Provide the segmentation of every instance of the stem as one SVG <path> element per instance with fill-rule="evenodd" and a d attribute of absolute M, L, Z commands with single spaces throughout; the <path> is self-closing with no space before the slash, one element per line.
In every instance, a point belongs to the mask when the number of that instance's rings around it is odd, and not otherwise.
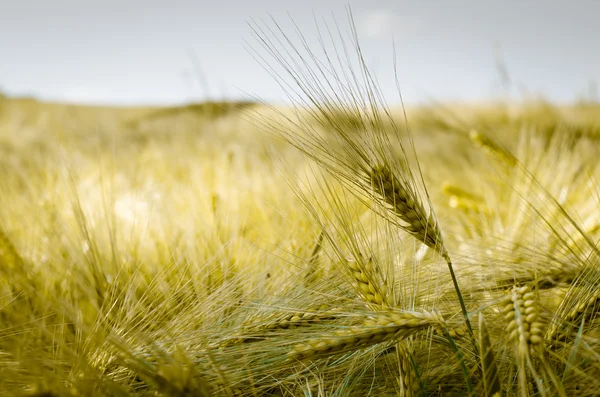
<path fill-rule="evenodd" d="M 472 382 L 468 369 L 466 365 L 462 354 L 448 330 L 448 328 L 445 328 L 444 331 L 451 347 L 455 352 L 458 360 L 459 360 L 463 374 L 465 378 L 468 394 L 469 397 L 473 397 L 474 393 L 473 389 Z"/>
<path fill-rule="evenodd" d="M 479 355 L 479 351 L 472 327 L 468 316 L 468 312 L 466 308 L 462 294 L 460 290 L 456 276 L 454 272 L 452 262 L 447 252 L 441 255 L 446 261 L 453 283 L 461 308 L 468 330 L 470 334 L 473 345 L 474 351 L 477 356 Z"/>
<path fill-rule="evenodd" d="M 446 252 L 443 256 L 447 263 L 448 267 L 453 283 L 455 290 L 456 291 L 461 308 L 466 324 L 472 337 L 474 335 L 472 327 L 468 316 L 468 312 L 458 284 L 457 279 L 454 272 L 452 263 L 447 253 Z"/>

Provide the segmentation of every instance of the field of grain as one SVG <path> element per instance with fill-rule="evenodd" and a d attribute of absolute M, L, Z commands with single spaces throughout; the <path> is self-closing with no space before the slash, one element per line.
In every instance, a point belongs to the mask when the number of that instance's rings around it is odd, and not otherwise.
<path fill-rule="evenodd" d="M 33 99 L 2 97 L 0 106 L 0 395 L 13 396 L 546 396 L 594 396 L 600 394 L 600 246 L 600 105 L 555 106 L 544 102 L 403 107 L 384 107 L 367 76 L 362 86 L 345 85 L 337 96 L 322 92 L 323 82 L 304 87 L 314 100 L 310 106 L 273 107 L 255 103 L 208 103 L 168 108 L 103 108 L 39 102 Z M 310 83 L 310 75 L 288 70 Z"/>

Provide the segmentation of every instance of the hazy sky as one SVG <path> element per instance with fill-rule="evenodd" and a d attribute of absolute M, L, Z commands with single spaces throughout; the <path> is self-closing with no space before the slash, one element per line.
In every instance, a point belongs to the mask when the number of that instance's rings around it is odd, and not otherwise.
<path fill-rule="evenodd" d="M 0 90 L 15 95 L 32 95 L 47 99 L 94 103 L 153 103 L 160 104 L 175 103 L 206 97 L 241 98 L 245 92 L 270 100 L 284 97 L 282 91 L 249 53 L 244 42 L 255 43 L 247 23 L 253 19 L 266 19 L 271 15 L 285 28 L 292 28 L 287 12 L 301 29 L 308 34 L 314 32 L 314 17 L 329 17 L 332 12 L 343 27 L 346 20 L 346 4 L 351 5 L 368 63 L 374 68 L 382 85 L 390 88 L 393 83 L 392 56 L 392 36 L 396 46 L 399 78 L 405 99 L 410 102 L 452 99 L 476 100 L 502 94 L 496 59 L 500 57 L 506 65 L 515 93 L 521 85 L 534 94 L 542 94 L 553 100 L 568 101 L 588 94 L 594 82 L 600 82 L 600 31 L 598 27 L 599 1 L 535 0 L 488 1 L 484 0 L 398 0 L 394 1 L 282 0 L 103 0 L 99 1 L 71 0 L 0 0 Z M 203 74 L 209 82 L 208 93 L 194 80 L 191 52 L 196 54 Z"/>

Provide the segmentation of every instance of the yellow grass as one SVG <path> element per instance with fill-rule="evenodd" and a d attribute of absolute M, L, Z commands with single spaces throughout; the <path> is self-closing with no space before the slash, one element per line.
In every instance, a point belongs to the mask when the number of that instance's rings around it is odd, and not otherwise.
<path fill-rule="evenodd" d="M 381 344 L 358 343 L 348 352 L 353 332 L 360 335 L 361 319 L 370 313 L 340 263 L 339 252 L 349 259 L 360 253 L 378 265 L 377 279 L 390 295 L 386 300 L 402 310 L 439 310 L 446 320 L 460 327 L 460 309 L 441 259 L 416 240 L 392 227 L 332 179 L 292 148 L 260 130 L 251 120 L 277 117 L 277 113 L 258 105 L 215 116 L 187 110 L 153 119 L 156 109 L 107 109 L 42 103 L 31 100 L 7 99 L 0 104 L 1 193 L 0 389 L 4 395 L 147 395 L 158 392 L 168 395 L 263 395 L 268 392 L 283 395 L 387 395 L 405 390 L 398 380 L 415 371 L 405 363 L 415 363 L 422 393 L 460 394 L 466 387 L 460 367 L 441 332 L 422 333 L 390 356 L 399 340 L 383 338 Z M 518 343 L 505 331 L 515 319 L 503 321 L 503 299 L 515 284 L 540 287 L 538 322 L 548 330 L 561 326 L 561 340 L 548 340 L 545 362 L 568 396 L 576 390 L 591 395 L 598 390 L 597 323 L 589 306 L 585 316 L 567 316 L 558 326 L 556 315 L 577 311 L 581 302 L 593 300 L 591 285 L 598 285 L 596 252 L 536 183 L 561 204 L 593 243 L 598 238 L 597 125 L 600 109 L 587 106 L 508 109 L 499 104 L 494 110 L 460 108 L 460 116 L 490 134 L 494 131 L 524 166 L 509 165 L 471 142 L 468 129 L 441 124 L 449 109 L 410 109 L 408 114 L 427 185 L 470 312 L 484 311 L 488 320 L 486 352 L 493 350 L 504 395 L 541 393 L 511 380 L 518 369 Z M 317 355 L 310 371 L 297 346 L 317 346 L 320 338 L 345 348 L 320 350 L 347 358 L 324 367 L 323 355 Z M 453 333 L 473 380 L 475 390 L 484 390 L 470 347 Z M 471 200 L 486 211 L 454 205 L 451 197 Z M 550 291 L 577 287 L 561 301 Z M 526 370 L 524 384 L 543 384 Z M 554 117 L 564 123 L 540 129 Z M 570 272 L 576 276 L 562 280 L 560 274 Z M 324 225 L 328 238 L 318 237 Z M 295 175 L 311 185 L 296 183 Z M 305 285 L 308 270 L 313 281 Z M 578 389 L 583 382 L 590 391 Z"/>

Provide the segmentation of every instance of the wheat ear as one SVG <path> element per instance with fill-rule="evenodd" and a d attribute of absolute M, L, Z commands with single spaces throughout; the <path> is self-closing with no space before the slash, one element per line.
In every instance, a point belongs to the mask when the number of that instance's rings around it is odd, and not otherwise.
<path fill-rule="evenodd" d="M 505 322 L 508 322 L 507 329 L 509 336 L 509 341 L 516 345 L 515 357 L 517 362 L 519 387 L 524 394 L 527 389 L 527 367 L 536 380 L 536 384 L 540 386 L 538 380 L 540 379 L 531 363 L 532 353 L 536 352 L 542 340 L 541 333 L 541 325 L 538 321 L 538 316 L 537 303 L 535 299 L 535 294 L 529 286 L 518 287 L 514 286 L 510 294 L 505 299 L 503 310 Z"/>
<path fill-rule="evenodd" d="M 383 312 L 371 314 L 362 326 L 353 326 L 322 335 L 318 338 L 310 339 L 294 345 L 287 357 L 292 360 L 316 358 L 333 354 L 357 350 L 387 341 L 399 341 L 423 329 L 444 324 L 444 319 L 439 313 L 427 312 Z"/>
<path fill-rule="evenodd" d="M 600 301 L 600 292 L 598 289 L 588 290 L 586 289 L 587 294 L 583 296 L 577 294 L 580 298 L 576 304 L 569 310 L 565 312 L 561 311 L 559 312 L 561 315 L 558 321 L 553 321 L 549 327 L 545 339 L 547 344 L 551 345 L 553 340 L 567 340 L 572 326 L 577 326 L 597 313 L 598 304 Z"/>
<path fill-rule="evenodd" d="M 441 232 L 434 217 L 432 212 L 428 215 L 416 192 L 409 184 L 401 182 L 388 165 L 384 164 L 371 169 L 370 179 L 374 190 L 378 193 L 385 202 L 391 206 L 393 211 L 405 224 L 400 226 L 423 243 L 438 252 L 446 261 L 468 330 L 472 338 L 474 337 L 467 310 L 453 267 L 452 262 L 444 244 Z M 474 348 L 477 352 L 477 345 L 473 338 Z"/>
<path fill-rule="evenodd" d="M 265 339 L 270 331 L 284 330 L 288 330 L 310 325 L 335 318 L 341 311 L 337 308 L 322 304 L 324 305 L 314 306 L 305 311 L 290 313 L 273 321 L 265 322 L 261 322 L 258 318 L 253 318 L 243 324 L 241 331 L 237 333 L 237 336 L 230 337 L 218 344 L 219 348 L 223 348 L 243 343 Z M 246 334 L 256 334 L 252 336 L 246 336 Z"/>
<path fill-rule="evenodd" d="M 355 289 L 363 300 L 369 304 L 375 310 L 379 310 L 393 307 L 394 303 L 388 287 L 384 281 L 378 282 L 377 277 L 378 269 L 372 259 L 367 261 L 361 256 L 355 260 L 348 260 L 344 262 L 352 276 L 352 284 Z"/>
<path fill-rule="evenodd" d="M 415 397 L 420 394 L 421 386 L 418 380 L 418 375 L 416 371 L 415 366 L 411 358 L 412 355 L 405 343 L 409 341 L 399 341 L 396 345 L 400 359 L 400 364 L 401 374 L 398 378 L 398 382 L 400 387 L 400 397 Z"/>
<path fill-rule="evenodd" d="M 262 328 L 266 330 L 285 329 L 293 329 L 298 327 L 307 325 L 333 318 L 339 314 L 340 310 L 336 308 L 332 308 L 327 305 L 320 305 L 320 306 L 312 308 L 309 311 L 293 313 L 275 322 L 267 324 Z"/>
<path fill-rule="evenodd" d="M 428 216 L 421 202 L 413 188 L 399 180 L 388 165 L 379 165 L 371 169 L 370 179 L 373 188 L 387 204 L 391 206 L 392 211 L 406 224 L 400 226 L 420 241 L 438 252 L 443 256 L 447 254 L 443 244 L 442 236 L 433 216 Z"/>
<path fill-rule="evenodd" d="M 470 130 L 469 136 L 472 142 L 473 142 L 487 152 L 497 157 L 506 164 L 510 166 L 515 166 L 518 162 L 517 158 L 514 155 L 487 136 L 475 130 Z"/>
<path fill-rule="evenodd" d="M 450 207 L 464 211 L 480 214 L 489 214 L 490 210 L 485 206 L 483 198 L 467 191 L 460 187 L 447 183 L 442 186 L 442 191 L 448 198 L 448 203 Z"/>
<path fill-rule="evenodd" d="M 510 295 L 505 299 L 506 303 L 503 309 L 505 319 L 508 323 L 507 330 L 511 341 L 519 344 L 519 349 L 527 348 L 528 354 L 532 348 L 538 345 L 542 342 L 542 325 L 539 321 L 538 305 L 535 299 L 535 295 L 530 286 L 524 286 L 522 287 L 513 287 Z"/>
<path fill-rule="evenodd" d="M 379 269 L 376 264 L 372 259 L 365 261 L 362 255 L 355 261 L 347 261 L 345 262 L 352 275 L 353 281 L 353 285 L 363 300 L 369 304 L 373 310 L 379 312 L 388 310 L 394 306 L 394 300 L 390 290 L 385 281 L 378 279 Z M 420 388 L 416 371 L 410 354 L 403 341 L 396 343 L 401 372 L 398 378 L 401 393 L 400 395 L 406 397 L 412 397 L 418 395 Z M 371 320 L 365 322 L 365 326 L 372 326 Z"/>

